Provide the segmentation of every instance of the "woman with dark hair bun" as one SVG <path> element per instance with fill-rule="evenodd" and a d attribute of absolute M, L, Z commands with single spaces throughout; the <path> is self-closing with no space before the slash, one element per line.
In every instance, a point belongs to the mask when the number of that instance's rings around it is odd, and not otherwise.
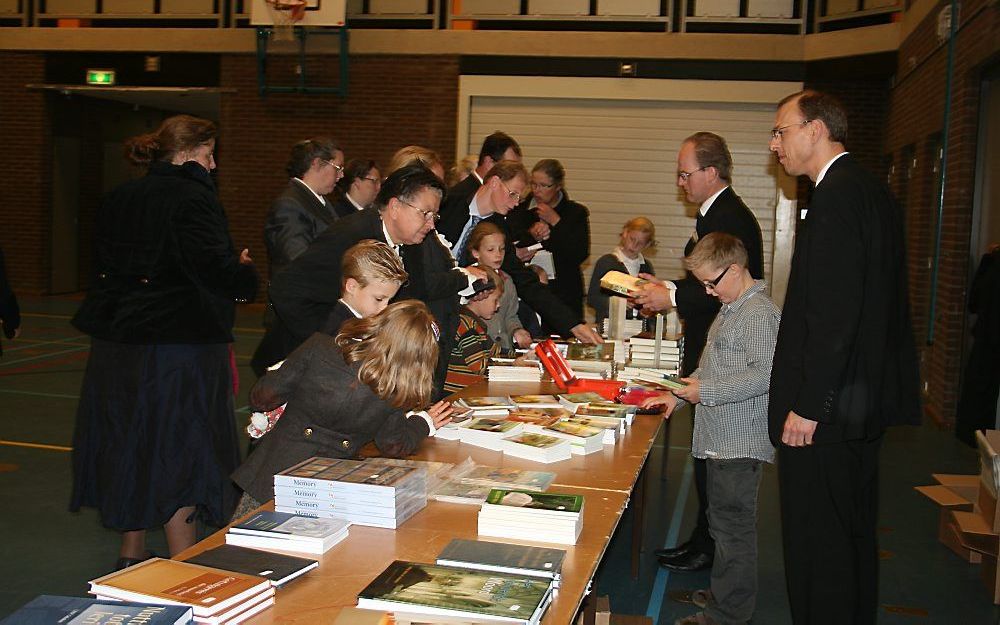
<path fill-rule="evenodd" d="M 335 199 L 333 209 L 337 216 L 341 218 L 371 206 L 381 186 L 381 174 L 373 160 L 352 159 L 345 166 L 342 178 L 337 182 L 334 192 Z"/>
<path fill-rule="evenodd" d="M 163 525 L 171 556 L 196 543 L 195 517 L 199 514 L 215 525 L 226 524 L 239 495 L 228 476 L 240 464 L 233 407 L 233 374 L 229 360 L 236 302 L 254 298 L 258 279 L 247 249 L 236 253 L 210 171 L 214 169 L 215 125 L 208 120 L 182 115 L 166 119 L 155 132 L 128 140 L 125 154 L 134 163 L 149 168 L 144 176 L 121 185 L 108 195 L 95 219 L 94 272 L 89 293 L 71 323 L 91 338 L 91 348 L 83 381 L 74 436 L 72 512 L 84 506 L 98 508 L 104 526 L 123 532 L 118 568 L 129 566 L 150 556 L 145 548 L 145 529 Z"/>

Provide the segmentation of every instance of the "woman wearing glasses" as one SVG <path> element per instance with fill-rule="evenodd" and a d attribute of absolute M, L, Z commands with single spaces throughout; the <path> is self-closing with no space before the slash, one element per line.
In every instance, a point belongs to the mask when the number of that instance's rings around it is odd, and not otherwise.
<path fill-rule="evenodd" d="M 334 195 L 333 212 L 340 218 L 371 206 L 381 186 L 381 174 L 374 161 L 361 159 L 351 159 L 344 168 L 343 177 L 335 184 Z"/>
<path fill-rule="evenodd" d="M 555 296 L 571 310 L 582 318 L 584 287 L 581 265 L 590 254 L 589 210 L 584 206 L 570 199 L 565 188 L 565 170 L 561 163 L 554 159 L 544 159 L 537 162 L 531 173 L 531 197 L 512 212 L 509 220 L 517 245 L 517 257 L 526 262 L 537 261 L 536 254 L 543 249 L 551 254 L 553 271 L 549 271 L 549 287 Z"/>

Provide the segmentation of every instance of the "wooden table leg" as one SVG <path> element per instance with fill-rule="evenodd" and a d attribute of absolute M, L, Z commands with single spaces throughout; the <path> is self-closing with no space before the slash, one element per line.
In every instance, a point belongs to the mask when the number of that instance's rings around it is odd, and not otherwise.
<path fill-rule="evenodd" d="M 646 487 L 645 489 L 647 467 L 645 465 L 640 472 L 631 494 L 631 502 L 633 506 L 633 525 L 631 559 L 631 575 L 633 580 L 638 579 L 643 537 L 644 521 L 645 499 Z"/>

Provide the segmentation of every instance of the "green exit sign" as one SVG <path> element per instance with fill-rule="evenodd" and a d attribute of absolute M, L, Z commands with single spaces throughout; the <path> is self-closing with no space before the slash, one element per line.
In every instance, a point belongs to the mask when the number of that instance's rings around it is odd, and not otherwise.
<path fill-rule="evenodd" d="M 116 81 L 116 74 L 115 70 L 107 69 L 88 69 L 86 72 L 86 84 L 91 85 L 96 85 L 107 86 L 114 85 Z"/>

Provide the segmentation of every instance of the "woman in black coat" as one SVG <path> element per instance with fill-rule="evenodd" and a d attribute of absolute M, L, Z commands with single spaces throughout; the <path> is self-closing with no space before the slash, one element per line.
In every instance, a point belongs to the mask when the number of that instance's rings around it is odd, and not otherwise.
<path fill-rule="evenodd" d="M 91 289 L 72 323 L 91 338 L 91 349 L 83 381 L 74 436 L 72 511 L 84 506 L 98 508 L 103 524 L 123 533 L 119 569 L 145 558 L 145 529 L 163 525 L 172 556 L 194 543 L 196 512 L 217 525 L 226 524 L 239 495 L 228 477 L 239 461 L 233 406 L 233 386 L 230 355 L 236 301 L 253 299 L 258 279 L 247 250 L 238 255 L 232 244 L 225 215 L 209 172 L 214 168 L 215 124 L 182 114 L 165 120 L 156 132 L 130 139 L 126 154 L 134 163 L 149 166 L 145 176 L 122 184 L 108 195 L 96 218 L 94 275 Z"/>
<path fill-rule="evenodd" d="M 373 440 L 384 455 L 398 457 L 411 454 L 427 436 L 450 419 L 450 403 L 438 401 L 425 412 L 406 412 L 428 406 L 434 389 L 434 372 L 438 357 L 437 326 L 426 305 L 413 299 L 392 304 L 375 316 L 345 321 L 336 338 L 324 333 L 315 333 L 287 357 L 280 367 L 265 374 L 250 391 L 250 405 L 254 410 L 269 411 L 287 403 L 284 412 L 271 431 L 262 436 L 256 449 L 231 477 L 246 493 L 236 513 L 237 518 L 273 498 L 273 475 L 312 456 L 351 458 Z"/>

